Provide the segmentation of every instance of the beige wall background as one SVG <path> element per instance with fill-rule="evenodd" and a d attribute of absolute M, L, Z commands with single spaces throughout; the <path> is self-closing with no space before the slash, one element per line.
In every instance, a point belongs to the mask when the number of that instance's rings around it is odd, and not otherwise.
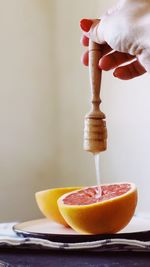
<path fill-rule="evenodd" d="M 83 50 L 79 41 L 81 33 L 79 26 L 80 19 L 84 17 L 99 17 L 104 10 L 116 1 L 84 0 L 0 0 L 0 221 L 19 220 L 26 220 L 40 217 L 41 215 L 36 206 L 34 195 L 36 191 L 54 187 L 77 185 L 92 185 L 96 183 L 93 155 L 84 152 L 82 148 L 83 132 L 83 121 L 85 113 L 89 110 L 90 93 L 87 69 L 80 64 L 80 56 Z M 102 91 L 102 109 L 107 116 L 108 140 L 108 150 L 101 155 L 101 164 L 102 182 L 121 181 L 131 181 L 136 183 L 139 189 L 139 203 L 138 210 L 146 216 L 150 213 L 149 207 L 150 197 L 150 162 L 150 108 L 149 101 L 150 93 L 149 86 L 150 76 L 146 75 L 132 81 L 123 82 L 114 78 L 111 72 L 103 74 Z"/>

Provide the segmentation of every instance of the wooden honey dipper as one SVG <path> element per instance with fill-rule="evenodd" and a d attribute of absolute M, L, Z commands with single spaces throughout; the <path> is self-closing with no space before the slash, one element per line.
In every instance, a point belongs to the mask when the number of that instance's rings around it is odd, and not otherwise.
<path fill-rule="evenodd" d="M 90 40 L 89 43 L 89 69 L 90 85 L 91 89 L 92 97 L 91 101 L 92 107 L 91 111 L 85 116 L 85 122 L 84 120 L 85 125 L 84 130 L 84 142 L 83 146 L 84 150 L 94 153 L 94 154 L 106 150 L 107 146 L 107 131 L 105 118 L 105 114 L 100 110 L 99 106 L 101 102 L 100 96 L 100 92 L 101 80 L 102 72 L 98 67 L 98 63 L 101 57 L 101 52 L 100 45 Z"/>

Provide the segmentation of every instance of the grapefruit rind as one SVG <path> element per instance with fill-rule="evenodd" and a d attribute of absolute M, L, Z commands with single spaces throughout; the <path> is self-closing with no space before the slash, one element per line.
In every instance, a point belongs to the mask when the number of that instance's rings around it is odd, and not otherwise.
<path fill-rule="evenodd" d="M 35 193 L 35 196 L 36 202 L 40 210 L 45 217 L 57 223 L 64 225 L 64 226 L 68 226 L 67 222 L 65 221 L 60 212 L 58 208 L 57 202 L 58 198 L 65 194 L 66 193 L 71 192 L 75 190 L 81 189 L 81 187 L 67 187 L 65 188 L 57 188 L 49 189 L 41 191 Z"/>
<path fill-rule="evenodd" d="M 63 199 L 71 193 L 66 193 L 59 198 L 57 202 L 58 204 L 59 210 L 62 216 L 67 223 L 71 227 L 76 231 L 83 234 L 112 234 L 117 232 L 124 228 L 130 221 L 134 214 L 137 203 L 137 190 L 135 184 L 131 183 L 126 183 L 131 185 L 131 189 L 127 192 L 122 195 L 113 197 L 114 198 L 95 203 L 90 204 L 86 205 L 69 205 L 63 203 Z M 83 189 L 79 189 L 73 193 L 77 193 Z M 126 184 L 124 183 L 115 183 L 115 185 L 120 184 Z M 89 187 L 85 187 L 87 188 L 83 188 L 86 189 Z M 106 186 L 109 184 L 105 184 Z"/>

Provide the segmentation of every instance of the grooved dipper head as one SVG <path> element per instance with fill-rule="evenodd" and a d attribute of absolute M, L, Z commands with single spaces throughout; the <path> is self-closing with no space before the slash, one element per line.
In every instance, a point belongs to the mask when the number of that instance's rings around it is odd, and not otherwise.
<path fill-rule="evenodd" d="M 84 135 L 84 141 L 83 146 L 84 150 L 94 153 L 99 153 L 97 152 L 105 151 L 107 148 L 107 131 L 106 124 L 105 120 L 104 120 L 100 118 L 85 118 Z"/>

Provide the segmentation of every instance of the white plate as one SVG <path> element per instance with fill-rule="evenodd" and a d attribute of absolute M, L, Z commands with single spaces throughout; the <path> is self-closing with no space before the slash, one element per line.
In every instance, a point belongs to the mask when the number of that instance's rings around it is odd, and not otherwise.
<path fill-rule="evenodd" d="M 53 241 L 60 242 L 82 242 L 100 240 L 110 238 L 119 238 L 134 239 L 142 241 L 146 241 L 150 240 L 150 221 L 149 219 L 145 219 L 135 216 L 134 216 L 128 225 L 121 231 L 115 234 L 104 234 L 92 235 L 80 234 L 76 232 L 72 229 L 71 228 L 67 228 L 62 225 L 57 224 L 47 219 L 41 219 L 29 221 L 17 224 L 13 227 L 13 229 L 18 235 L 26 237 L 31 237 L 42 238 Z"/>

